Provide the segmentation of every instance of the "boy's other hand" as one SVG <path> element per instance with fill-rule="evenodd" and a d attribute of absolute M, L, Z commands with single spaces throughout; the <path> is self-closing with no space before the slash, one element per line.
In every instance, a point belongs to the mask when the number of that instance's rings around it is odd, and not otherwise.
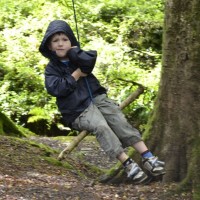
<path fill-rule="evenodd" d="M 82 72 L 80 68 L 77 68 L 72 74 L 72 75 L 75 79 L 76 80 L 77 80 L 81 77 L 86 77 L 87 75 L 87 74 Z"/>
<path fill-rule="evenodd" d="M 77 68 L 78 72 L 79 72 L 81 77 L 85 77 L 89 74 L 87 74 L 83 72 L 82 72 L 80 68 Z"/>

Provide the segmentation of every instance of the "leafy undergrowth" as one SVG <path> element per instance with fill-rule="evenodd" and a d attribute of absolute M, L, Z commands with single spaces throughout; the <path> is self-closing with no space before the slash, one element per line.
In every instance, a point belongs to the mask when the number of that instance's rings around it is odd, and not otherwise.
<path fill-rule="evenodd" d="M 113 161 L 106 159 L 106 157 L 102 151 L 94 141 L 83 141 L 73 154 L 60 163 L 57 159 L 59 152 L 63 147 L 63 144 L 57 140 L 48 138 L 32 138 L 31 142 L 26 139 L 19 139 L 11 137 L 1 136 L 0 141 L 0 200 L 123 200 L 188 200 L 192 199 L 191 194 L 174 194 L 172 192 L 176 185 L 174 184 L 164 184 L 160 182 L 155 182 L 148 185 L 139 185 L 120 183 L 122 184 L 114 185 L 102 184 L 96 181 L 97 179 L 106 168 L 110 167 Z M 88 162 L 92 160 L 93 165 L 99 166 L 100 170 L 93 170 L 83 163 Z M 39 142 L 45 144 L 46 146 L 40 144 L 38 145 Z"/>

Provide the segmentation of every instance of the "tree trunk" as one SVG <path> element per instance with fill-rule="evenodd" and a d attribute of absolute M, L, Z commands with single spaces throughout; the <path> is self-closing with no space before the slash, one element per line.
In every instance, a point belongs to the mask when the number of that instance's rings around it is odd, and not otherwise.
<path fill-rule="evenodd" d="M 23 134 L 12 121 L 13 120 L 11 120 L 4 114 L 0 111 L 0 135 L 4 135 L 17 136 L 23 136 Z"/>
<path fill-rule="evenodd" d="M 165 160 L 167 173 L 164 177 L 164 182 L 188 180 L 184 183 L 193 183 L 186 185 L 192 187 L 196 191 L 200 191 L 200 174 L 199 170 L 200 162 L 198 156 L 200 152 L 200 102 L 199 104 L 200 96 L 200 0 L 167 0 L 165 10 L 164 38 L 163 45 L 163 61 L 161 78 L 159 92 L 152 117 L 149 121 L 148 127 L 145 134 L 145 139 L 149 139 L 147 144 L 153 152 L 157 154 L 160 158 Z"/>

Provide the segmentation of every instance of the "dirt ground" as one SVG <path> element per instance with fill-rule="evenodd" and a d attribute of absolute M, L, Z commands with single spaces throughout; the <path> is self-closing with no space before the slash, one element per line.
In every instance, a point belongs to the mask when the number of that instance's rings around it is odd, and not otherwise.
<path fill-rule="evenodd" d="M 121 183 L 116 185 L 102 184 L 96 181 L 100 175 L 98 172 L 91 171 L 83 162 L 87 162 L 103 170 L 108 169 L 116 162 L 109 160 L 105 154 L 93 138 L 89 140 L 85 139 L 81 143 L 71 155 L 62 162 L 57 161 L 57 157 L 59 152 L 66 147 L 67 142 L 61 142 L 52 138 L 42 137 L 33 137 L 29 139 L 18 139 L 10 137 L 0 136 L 0 200 L 192 200 L 191 194 L 189 193 L 176 194 L 172 192 L 176 185 L 177 184 L 165 184 L 161 182 L 153 182 L 147 185 L 138 185 Z M 39 147 L 35 143 L 31 143 L 28 141 L 32 141 L 49 146 L 53 151 L 44 147 Z M 70 163 L 70 167 L 66 167 L 66 162 Z"/>

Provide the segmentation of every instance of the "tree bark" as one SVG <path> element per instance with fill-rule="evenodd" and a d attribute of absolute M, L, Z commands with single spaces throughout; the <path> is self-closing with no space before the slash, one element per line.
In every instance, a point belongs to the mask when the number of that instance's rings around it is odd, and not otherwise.
<path fill-rule="evenodd" d="M 151 150 L 159 155 L 160 159 L 164 159 L 166 163 L 166 169 L 167 173 L 164 177 L 164 182 L 179 181 L 183 181 L 190 189 L 193 188 L 196 192 L 200 190 L 200 174 L 199 170 L 200 162 L 198 156 L 200 152 L 200 105 L 199 101 L 200 97 L 200 29 L 200 0 L 167 0 L 165 8 L 165 16 L 163 48 L 163 60 L 160 85 L 157 100 L 155 104 L 154 111 L 148 124 L 148 127 L 145 133 L 145 140 L 149 139 L 147 143 Z"/>
<path fill-rule="evenodd" d="M 64 158 L 64 154 L 66 154 L 66 155 L 70 153 L 75 147 L 77 147 L 80 142 L 89 134 L 88 132 L 84 130 L 85 131 L 80 132 L 80 134 L 76 137 L 74 139 L 70 145 L 68 146 L 59 154 L 58 159 L 59 160 L 63 160 Z M 125 100 L 121 103 L 120 108 L 123 109 L 135 100 L 143 93 L 145 88 L 141 85 L 140 85 L 135 92 L 134 92 Z"/>

